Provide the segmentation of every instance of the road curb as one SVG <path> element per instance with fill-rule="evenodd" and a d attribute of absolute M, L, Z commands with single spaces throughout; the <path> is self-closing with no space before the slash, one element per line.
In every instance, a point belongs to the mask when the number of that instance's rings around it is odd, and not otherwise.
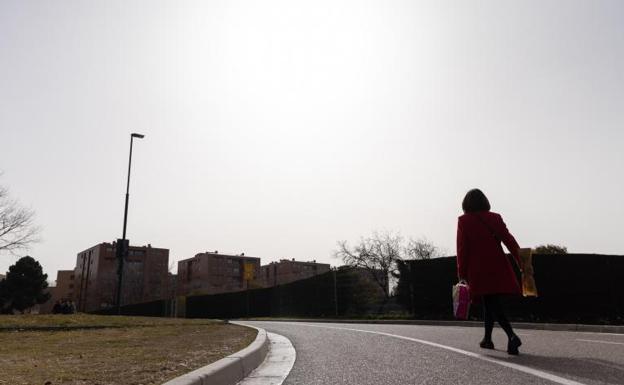
<path fill-rule="evenodd" d="M 161 385 L 234 385 L 244 378 L 263 362 L 268 352 L 269 347 L 269 343 L 266 330 L 248 325 L 241 325 L 259 330 L 256 339 L 249 346 L 231 355 L 209 365 L 200 368 L 168 381 Z"/>
<path fill-rule="evenodd" d="M 407 325 L 439 326 L 483 327 L 483 322 L 477 321 L 448 321 L 426 320 L 362 320 L 322 319 L 264 319 L 246 319 L 244 320 L 257 321 L 295 322 L 321 323 L 372 324 Z M 576 324 L 531 323 L 521 322 L 512 322 L 512 326 L 517 329 L 536 330 L 563 331 L 588 332 L 601 333 L 611 333 L 624 334 L 624 325 L 598 325 Z"/>

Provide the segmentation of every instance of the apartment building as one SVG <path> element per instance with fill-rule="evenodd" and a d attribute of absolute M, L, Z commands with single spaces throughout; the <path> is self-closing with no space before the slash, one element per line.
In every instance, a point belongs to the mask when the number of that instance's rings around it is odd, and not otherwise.
<path fill-rule="evenodd" d="M 43 314 L 47 313 L 51 313 L 54 305 L 58 301 L 75 301 L 74 292 L 74 270 L 59 270 L 57 273 L 57 277 L 55 281 L 55 285 L 51 286 L 47 289 L 50 294 L 50 299 L 44 303 L 40 305 L 39 312 Z"/>
<path fill-rule="evenodd" d="M 244 254 L 236 255 L 221 254 L 217 251 L 200 253 L 191 258 L 179 261 L 177 279 L 177 295 L 182 296 L 200 294 L 214 294 L 239 291 L 263 286 L 260 277 L 260 258 L 244 256 Z"/>
<path fill-rule="evenodd" d="M 57 272 L 56 285 L 52 293 L 52 297 L 55 301 L 58 300 L 63 300 L 74 301 L 74 287 L 75 289 L 74 280 L 75 274 L 74 270 L 59 270 Z"/>
<path fill-rule="evenodd" d="M 116 305 L 116 298 L 118 277 L 117 273 L 116 242 L 111 243 L 101 243 L 78 253 L 74 273 L 74 300 L 79 311 L 88 312 L 110 307 Z M 169 283 L 168 269 L 169 249 L 157 248 L 148 245 L 146 246 L 130 246 L 127 258 L 124 263 L 121 301 L 121 305 L 146 302 L 162 299 L 168 297 Z"/>
<path fill-rule="evenodd" d="M 278 262 L 272 262 L 267 265 L 261 266 L 261 273 L 263 285 L 267 287 L 286 284 L 295 281 L 312 277 L 316 275 L 325 273 L 330 271 L 330 264 L 317 263 L 315 260 L 310 262 L 283 259 Z"/>

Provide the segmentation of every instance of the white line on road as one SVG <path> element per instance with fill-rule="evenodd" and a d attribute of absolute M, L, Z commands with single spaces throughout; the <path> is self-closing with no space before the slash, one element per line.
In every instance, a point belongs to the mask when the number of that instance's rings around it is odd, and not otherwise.
<path fill-rule="evenodd" d="M 253 371 L 243 380 L 236 385 L 281 385 L 287 377 L 292 369 L 296 358 L 296 352 L 292 344 L 288 338 L 274 333 L 267 333 L 270 344 L 268 353 L 263 363 Z M 245 325 L 244 323 L 236 323 L 238 324 Z"/>
<path fill-rule="evenodd" d="M 345 330 L 373 334 L 382 335 L 394 338 L 416 342 L 427 345 L 451 351 L 471 357 L 520 371 L 529 374 L 563 385 L 585 385 L 585 384 L 558 376 L 553 374 L 521 365 L 496 359 L 476 353 L 424 340 L 398 335 L 389 333 L 366 330 L 350 328 L 336 327 L 293 322 L 280 322 L 280 324 L 288 323 L 294 325 L 307 326 L 312 327 L 332 329 Z"/>
<path fill-rule="evenodd" d="M 611 335 L 620 336 L 624 336 L 624 333 L 615 333 L 597 332 L 578 332 L 576 333 L 585 334 L 603 335 Z"/>
<path fill-rule="evenodd" d="M 617 345 L 624 345 L 624 343 L 620 342 L 615 342 L 599 340 L 578 339 L 577 339 L 577 341 L 587 342 L 594 343 L 614 344 Z"/>

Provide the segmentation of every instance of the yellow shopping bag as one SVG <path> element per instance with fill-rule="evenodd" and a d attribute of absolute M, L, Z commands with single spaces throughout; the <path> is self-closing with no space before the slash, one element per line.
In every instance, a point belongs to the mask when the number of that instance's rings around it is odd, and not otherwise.
<path fill-rule="evenodd" d="M 538 294 L 534 277 L 534 273 L 532 261 L 532 249 L 528 248 L 521 248 L 519 252 L 521 258 L 523 274 L 522 272 L 522 289 L 524 297 L 537 297 Z"/>

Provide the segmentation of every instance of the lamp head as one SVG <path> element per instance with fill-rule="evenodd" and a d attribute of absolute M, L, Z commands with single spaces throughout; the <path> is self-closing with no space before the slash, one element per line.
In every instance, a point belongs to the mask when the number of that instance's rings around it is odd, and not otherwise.
<path fill-rule="evenodd" d="M 145 135 L 137 133 L 133 133 L 132 132 L 131 137 L 136 138 L 144 138 Z"/>

